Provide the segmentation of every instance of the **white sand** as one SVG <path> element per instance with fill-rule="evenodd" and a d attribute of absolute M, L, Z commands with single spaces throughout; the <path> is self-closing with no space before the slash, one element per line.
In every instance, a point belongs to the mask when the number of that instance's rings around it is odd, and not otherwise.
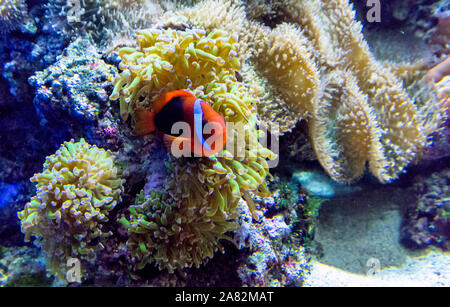
<path fill-rule="evenodd" d="M 400 268 L 387 268 L 380 271 L 374 276 L 361 275 L 348 272 L 313 260 L 311 267 L 311 274 L 307 278 L 305 282 L 305 286 L 314 287 L 347 287 L 345 286 L 361 287 L 434 287 L 438 286 L 443 287 L 450 287 L 450 253 L 431 252 L 424 256 L 409 258 L 406 265 Z"/>

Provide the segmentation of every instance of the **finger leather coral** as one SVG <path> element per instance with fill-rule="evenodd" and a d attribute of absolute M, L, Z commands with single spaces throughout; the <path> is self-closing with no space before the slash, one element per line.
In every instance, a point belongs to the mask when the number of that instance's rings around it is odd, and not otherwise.
<path fill-rule="evenodd" d="M 305 33 L 315 45 L 317 60 L 323 67 L 326 81 L 336 75 L 335 69 L 339 68 L 347 79 L 338 90 L 344 93 L 361 93 L 359 102 L 347 107 L 361 109 L 327 120 L 338 123 L 332 128 L 321 127 L 330 135 L 340 135 L 324 143 L 327 138 L 312 136 L 311 140 L 322 165 L 331 176 L 339 181 L 351 181 L 361 176 L 363 169 L 362 165 L 367 161 L 371 172 L 382 182 L 389 182 L 398 177 L 409 163 L 416 160 L 421 154 L 428 143 L 428 135 L 439 128 L 444 118 L 442 108 L 425 108 L 409 97 L 401 82 L 393 72 L 379 63 L 372 54 L 361 32 L 362 27 L 355 19 L 355 13 L 347 1 L 339 0 L 327 1 L 311 0 L 294 3 L 292 11 L 286 13 L 290 15 L 290 20 L 299 24 L 305 29 Z M 327 105 L 335 109 L 349 101 L 338 98 Z M 325 82 L 323 99 L 319 95 L 318 104 L 328 100 L 330 94 Z M 358 123 L 367 121 L 367 128 L 360 127 Z M 321 107 L 317 105 L 315 115 L 321 114 Z M 317 117 L 313 114 L 313 126 L 317 126 Z M 338 171 L 339 164 L 344 165 L 345 171 Z M 317 133 L 318 129 L 312 128 L 313 134 Z M 433 122 L 427 122 L 430 117 L 434 118 Z M 432 103 L 439 105 L 440 101 L 432 101 Z M 339 113 L 329 112 L 332 116 Z M 369 134 L 362 131 L 371 130 Z M 438 114 L 428 114 L 429 111 Z M 337 156 L 347 157 L 342 159 Z"/>
<path fill-rule="evenodd" d="M 382 182 L 389 182 L 397 178 L 411 162 L 416 161 L 429 143 L 429 135 L 440 128 L 445 117 L 444 105 L 437 100 L 429 100 L 429 107 L 409 96 L 401 81 L 392 70 L 375 59 L 361 33 L 362 27 L 356 20 L 354 11 L 347 0 L 326 0 L 290 1 L 285 5 L 272 7 L 281 11 L 272 14 L 280 17 L 271 28 L 262 24 L 267 20 L 257 20 L 245 20 L 245 12 L 255 6 L 251 3 L 237 4 L 233 1 L 223 0 L 208 1 L 208 5 L 214 8 L 227 7 L 234 12 L 234 18 L 228 17 L 224 10 L 211 19 L 200 3 L 185 14 L 194 22 L 208 28 L 223 28 L 237 34 L 245 42 L 240 42 L 242 56 L 251 62 L 247 75 L 252 81 L 261 85 L 262 95 L 259 100 L 258 111 L 263 123 L 270 127 L 274 123 L 278 124 L 281 133 L 289 131 L 302 119 L 308 122 L 310 138 L 318 160 L 330 176 L 339 182 L 352 182 L 364 174 L 366 162 L 372 174 Z M 219 20 L 223 23 L 233 20 L 233 24 L 220 25 Z M 353 104 L 346 100 L 351 96 Z M 367 123 L 366 128 L 358 123 Z M 352 111 L 346 115 L 344 110 Z"/>

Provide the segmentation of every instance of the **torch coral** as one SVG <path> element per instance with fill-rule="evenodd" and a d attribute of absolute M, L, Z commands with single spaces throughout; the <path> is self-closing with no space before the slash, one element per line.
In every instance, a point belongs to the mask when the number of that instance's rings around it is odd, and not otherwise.
<path fill-rule="evenodd" d="M 145 98 L 153 97 L 163 89 L 168 91 L 185 88 L 191 90 L 198 89 L 205 96 L 214 90 L 222 92 L 220 87 L 221 83 L 225 86 L 234 80 L 229 79 L 230 71 L 239 69 L 239 61 L 236 57 L 236 38 L 225 36 L 225 32 L 217 31 L 212 32 L 206 36 L 206 31 L 196 30 L 188 30 L 184 31 L 147 29 L 136 32 L 139 45 L 139 49 L 131 48 L 123 48 L 118 52 L 122 59 L 120 66 L 123 71 L 116 83 L 110 99 L 115 100 L 120 97 L 120 110 L 122 118 L 126 120 L 129 113 L 133 113 L 135 108 L 144 105 L 149 102 Z M 248 105 L 236 105 L 235 98 L 226 104 L 231 105 L 234 114 L 243 118 L 249 115 Z M 203 88 L 208 84 L 209 88 Z M 221 107 L 217 105 L 215 109 Z M 207 102 L 211 99 L 205 99 Z"/>
<path fill-rule="evenodd" d="M 268 174 L 268 164 L 266 159 L 275 159 L 275 154 L 257 142 L 261 133 L 256 128 L 256 114 L 255 107 L 258 102 L 258 98 L 248 94 L 247 86 L 236 79 L 236 72 L 240 67 L 240 62 L 237 57 L 237 38 L 217 29 L 208 33 L 203 30 L 168 30 L 148 29 L 137 32 L 138 48 L 125 47 L 118 51 L 122 59 L 120 66 L 123 71 L 117 80 L 111 99 L 120 99 L 120 109 L 123 120 L 129 118 L 137 107 L 151 105 L 152 98 L 164 91 L 186 89 L 212 106 L 215 111 L 222 115 L 227 123 L 227 133 L 230 137 L 224 150 L 215 156 L 192 160 L 171 157 L 169 163 L 169 176 L 167 186 L 171 211 L 166 213 L 166 218 L 173 222 L 187 210 L 189 215 L 198 226 L 178 225 L 177 229 L 169 238 L 161 237 L 161 233 L 165 233 L 167 224 L 157 221 L 154 227 L 158 227 L 159 235 L 138 237 L 142 240 L 140 245 L 129 241 L 129 248 L 145 245 L 140 252 L 132 253 L 145 262 L 155 261 L 161 268 L 175 269 L 198 265 L 220 247 L 218 241 L 225 232 L 232 229 L 237 202 L 243 197 L 250 200 L 249 191 L 262 195 L 267 194 L 265 179 Z M 146 210 L 163 210 L 149 205 L 155 201 L 151 197 L 143 203 L 138 205 Z M 127 224 L 131 235 L 143 226 L 135 226 L 132 222 Z M 162 250 L 154 250 L 155 244 L 161 245 L 164 241 L 169 245 Z M 175 253 L 172 248 L 180 251 Z M 183 238 L 188 234 L 189 239 Z"/>
<path fill-rule="evenodd" d="M 18 215 L 21 222 L 21 228 L 25 236 L 25 241 L 29 241 L 32 235 L 42 239 L 42 247 L 49 256 L 48 269 L 57 274 L 62 274 L 66 265 L 66 257 L 76 257 L 81 260 L 92 260 L 95 256 L 95 251 L 101 247 L 101 239 L 110 235 L 102 232 L 102 224 L 108 221 L 108 213 L 120 202 L 123 189 L 123 182 L 117 174 L 117 170 L 114 166 L 114 159 L 111 152 L 90 145 L 82 139 L 78 142 L 70 141 L 63 144 L 55 154 L 47 157 L 42 172 L 34 175 L 30 180 L 37 183 L 37 193 Z"/>
<path fill-rule="evenodd" d="M 139 261 L 137 268 L 142 268 L 148 263 L 155 262 L 160 269 L 168 269 L 170 272 L 177 268 L 189 267 L 194 265 L 198 268 L 205 258 L 212 258 L 215 251 L 220 247 L 218 239 L 227 237 L 222 233 L 236 228 L 235 223 L 225 219 L 218 214 L 212 217 L 206 218 L 204 211 L 208 209 L 206 204 L 197 204 L 186 200 L 178 203 L 165 193 L 151 192 L 150 195 L 138 195 L 135 206 L 130 206 L 130 220 L 122 219 L 121 222 L 128 228 L 130 236 L 128 246 L 132 256 Z"/>

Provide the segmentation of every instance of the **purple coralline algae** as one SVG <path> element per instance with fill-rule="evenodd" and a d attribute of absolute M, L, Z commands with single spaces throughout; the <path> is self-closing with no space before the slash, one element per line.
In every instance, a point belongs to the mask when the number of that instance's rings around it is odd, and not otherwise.
<path fill-rule="evenodd" d="M 8 32 L 3 34 L 0 39 L 0 65 L 3 77 L 9 85 L 9 91 L 16 100 L 26 104 L 31 103 L 32 99 L 32 92 L 27 80 L 36 70 L 41 70 L 45 68 L 56 60 L 56 56 L 60 54 L 69 40 L 69 36 L 63 36 L 49 29 L 47 25 L 52 23 L 51 19 L 45 18 L 43 4 L 41 3 L 29 3 L 28 12 L 25 5 L 23 8 L 17 4 L 25 1 L 4 1 L 5 5 L 17 3 L 15 5 L 16 10 L 22 17 L 14 23 L 15 27 L 11 28 Z M 0 15 L 2 10 L 0 5 Z"/>
<path fill-rule="evenodd" d="M 1 245 L 8 246 L 12 246 L 16 244 L 22 245 L 23 240 L 22 236 L 18 232 L 20 228 L 16 219 L 17 211 L 23 207 L 27 200 L 28 194 L 32 189 L 31 184 L 25 183 L 16 184 L 0 181 L 0 239 Z"/>
<path fill-rule="evenodd" d="M 30 84 L 36 89 L 36 96 L 34 102 L 39 114 L 43 117 L 42 121 L 46 121 L 46 117 L 52 118 L 59 115 L 62 112 L 66 112 L 73 117 L 81 117 L 91 121 L 96 121 L 102 110 L 107 109 L 109 101 L 106 88 L 112 86 L 112 81 L 118 72 L 114 66 L 105 63 L 97 52 L 94 46 L 89 43 L 89 41 L 79 38 L 74 42 L 65 50 L 63 55 L 59 57 L 57 62 L 43 71 L 39 71 L 29 79 Z"/>
<path fill-rule="evenodd" d="M 414 248 L 423 248 L 432 245 L 437 245 L 446 250 L 450 250 L 450 169 L 445 169 L 439 172 L 435 173 L 428 177 L 416 176 L 413 188 L 417 199 L 416 203 L 410 205 L 406 213 L 406 218 L 402 230 L 402 241 L 406 246 Z"/>
<path fill-rule="evenodd" d="M 113 115 L 109 101 L 108 94 L 112 89 L 112 81 L 118 72 L 116 67 L 105 62 L 90 41 L 79 37 L 67 47 L 62 55 L 58 57 L 57 62 L 42 71 L 37 72 L 29 78 L 30 85 L 34 87 L 36 92 L 33 102 L 40 121 L 41 126 L 45 126 L 53 130 L 66 131 L 70 137 L 82 137 L 91 143 L 114 150 L 119 146 L 118 127 L 117 121 Z"/>
<path fill-rule="evenodd" d="M 5 1 L 0 2 L 0 34 L 5 34 L 22 26 L 23 26 L 26 21 L 29 21 L 28 14 L 28 9 L 25 0 L 11 0 Z"/>
<path fill-rule="evenodd" d="M 273 206 L 273 199 L 269 197 L 265 199 L 259 199 L 260 207 L 261 211 L 258 211 L 259 220 L 255 223 L 247 205 L 242 200 L 237 207 L 240 212 L 239 225 L 234 237 L 239 247 L 249 250 L 249 254 L 246 260 L 241 263 L 238 269 L 238 273 L 243 285 L 252 286 L 301 286 L 306 275 L 309 269 L 309 261 L 305 253 L 304 248 L 289 240 L 291 232 L 292 224 L 288 225 L 282 215 L 275 215 L 270 218 L 266 217 L 264 213 Z"/>
<path fill-rule="evenodd" d="M 5 286 L 41 286 L 58 285 L 53 278 L 48 278 L 46 275 L 46 266 L 45 261 L 38 249 L 32 248 L 26 246 L 5 248 L 0 246 L 0 287 Z"/>

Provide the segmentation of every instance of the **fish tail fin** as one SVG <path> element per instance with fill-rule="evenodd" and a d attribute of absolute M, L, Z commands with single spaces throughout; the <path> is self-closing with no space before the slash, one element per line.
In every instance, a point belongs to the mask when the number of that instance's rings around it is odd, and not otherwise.
<path fill-rule="evenodd" d="M 152 132 L 156 129 L 154 121 L 154 112 L 149 111 L 143 108 L 140 108 L 135 111 L 135 123 L 134 127 L 133 132 L 136 135 L 143 135 L 148 134 Z"/>

